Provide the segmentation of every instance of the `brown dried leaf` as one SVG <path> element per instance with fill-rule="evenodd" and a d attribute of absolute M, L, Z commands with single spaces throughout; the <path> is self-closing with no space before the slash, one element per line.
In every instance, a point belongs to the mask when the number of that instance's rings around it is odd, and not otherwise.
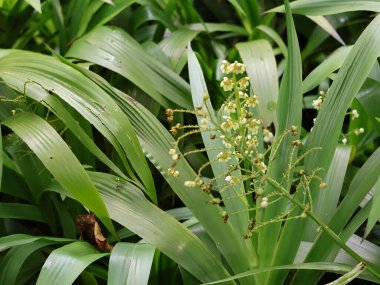
<path fill-rule="evenodd" d="M 101 251 L 112 251 L 112 246 L 106 240 L 101 231 L 101 229 L 93 213 L 83 215 L 78 215 L 76 219 L 76 226 L 80 236 L 80 239 L 84 240 L 88 242 Z"/>

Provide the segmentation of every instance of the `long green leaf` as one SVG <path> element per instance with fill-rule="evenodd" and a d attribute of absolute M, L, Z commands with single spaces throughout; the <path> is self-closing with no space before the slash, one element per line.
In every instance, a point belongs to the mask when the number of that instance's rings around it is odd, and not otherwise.
<path fill-rule="evenodd" d="M 0 203 L 0 218 L 10 218 L 27 220 L 45 223 L 45 221 L 41 214 L 40 209 L 37 207 L 33 205 L 16 203 Z"/>
<path fill-rule="evenodd" d="M 294 126 L 300 129 L 301 124 L 302 98 L 302 69 L 300 51 L 298 41 L 292 16 L 288 5 L 288 1 L 285 1 L 286 7 L 287 41 L 288 39 L 288 55 L 286 68 L 281 83 L 277 109 L 277 124 L 275 141 L 282 137 L 285 131 Z M 282 233 L 279 242 L 278 240 L 280 232 L 281 228 L 281 223 L 272 223 L 261 228 L 258 233 L 259 245 L 260 267 L 267 267 L 273 265 L 280 265 L 292 263 L 292 258 L 297 254 L 298 244 L 291 242 L 292 235 Z M 289 171 L 288 175 L 292 176 L 292 171 L 288 170 L 289 164 L 294 158 L 297 152 L 292 145 L 292 141 L 298 138 L 299 134 L 292 136 L 289 133 L 280 144 L 277 157 L 268 165 L 268 176 L 280 183 L 288 190 L 290 186 L 290 178 L 284 176 L 284 172 Z M 269 207 L 264 210 L 263 216 L 258 218 L 268 221 L 281 214 L 286 210 L 287 205 L 287 201 L 282 200 L 274 207 Z M 269 279 L 268 284 L 279 284 L 282 282 L 275 278 L 284 278 L 286 272 L 274 272 L 263 276 L 274 279 Z M 276 190 L 268 184 L 265 188 L 265 195 Z M 269 281 L 275 279 L 277 281 Z M 278 246 L 275 246 L 278 241 Z"/>
<path fill-rule="evenodd" d="M 323 152 L 323 156 L 318 152 L 313 152 L 305 159 L 305 171 L 310 172 L 319 167 L 324 170 L 319 175 L 323 177 L 332 159 L 338 140 L 345 115 L 348 108 L 371 70 L 379 55 L 380 43 L 380 16 L 377 16 L 366 29 L 362 34 L 351 50 L 332 85 L 326 95 L 326 98 L 319 113 L 314 127 L 308 138 L 306 145 L 307 150 L 320 147 Z M 319 190 L 312 191 L 318 187 L 315 182 L 311 191 L 313 197 L 314 203 L 318 203 Z M 333 126 L 330 122 L 334 122 Z"/>
<path fill-rule="evenodd" d="M 179 29 L 171 34 L 170 36 L 161 41 L 159 45 L 165 54 L 171 61 L 173 69 L 176 70 L 181 58 L 186 52 L 186 46 L 198 35 L 199 31 L 197 31 L 186 29 Z"/>
<path fill-rule="evenodd" d="M 334 157 L 332 161 L 324 181 L 327 185 L 326 189 L 322 190 L 319 202 L 314 207 L 313 211 L 324 223 L 328 224 L 336 210 L 338 203 L 346 173 L 347 168 L 351 152 L 351 147 L 347 146 L 338 146 L 335 152 Z M 316 237 L 315 233 L 318 227 L 315 223 L 310 220 L 306 226 L 304 241 L 313 241 Z"/>
<path fill-rule="evenodd" d="M 63 285 L 71 285 L 88 265 L 101 258 L 110 254 L 108 253 L 100 253 L 92 246 L 86 242 L 78 241 L 64 246 L 53 251 L 46 260 L 42 268 L 36 283 L 38 285 L 52 284 Z"/>
<path fill-rule="evenodd" d="M 3 236 L 5 237 L 0 237 L 0 252 L 1 252 L 9 248 L 21 245 L 29 244 L 30 243 L 35 242 L 42 239 L 44 240 L 53 241 L 59 243 L 65 243 L 74 241 L 71 239 L 63 238 L 59 238 L 43 236 L 35 236 L 23 234 L 13 234 L 15 235 Z"/>
<path fill-rule="evenodd" d="M 366 237 L 373 228 L 380 217 L 380 175 L 377 181 L 374 186 L 374 193 L 372 206 L 371 211 L 369 215 L 364 237 Z"/>
<path fill-rule="evenodd" d="M 245 195 L 243 184 L 241 183 L 222 192 L 221 195 L 225 202 L 225 206 L 228 213 L 236 213 L 229 218 L 230 222 L 234 229 L 234 233 L 238 239 L 246 230 L 249 219 L 249 214 L 246 210 L 248 207 L 248 202 Z M 208 110 L 210 116 L 215 121 L 215 116 L 210 99 L 204 101 L 204 96 L 208 93 L 200 65 L 191 47 L 188 47 L 188 54 L 189 74 L 193 99 L 194 109 L 198 106 L 203 106 L 203 108 Z M 244 256 L 238 257 L 242 260 L 241 264 L 236 263 L 231 260 L 228 260 L 231 266 L 235 272 L 242 272 L 252 262 L 256 263 L 257 261 L 256 253 L 250 241 L 243 242 L 243 239 L 241 242 L 245 248 Z M 223 145 L 220 139 L 210 139 L 210 132 L 203 132 L 202 137 L 205 147 L 211 150 L 206 151 L 210 161 L 214 161 L 220 151 L 216 150 L 212 148 L 221 148 Z M 224 176 L 228 168 L 228 164 L 217 163 L 210 164 L 211 166 L 215 177 L 222 177 L 217 180 L 218 185 L 222 185 L 225 183 Z M 201 118 L 199 115 L 198 120 L 198 124 L 201 125 Z M 242 282 L 250 282 L 250 280 L 245 280 Z M 210 128 L 214 127 L 210 122 Z M 233 165 L 234 161 L 230 163 Z"/>
<path fill-rule="evenodd" d="M 185 227 L 172 217 L 149 202 L 136 187 L 126 181 L 111 175 L 100 173 L 90 173 L 101 194 L 113 219 L 142 237 L 147 242 L 156 247 L 203 282 L 206 282 L 217 279 L 223 276 L 228 277 L 228 273 L 219 260 L 206 246 Z"/>
<path fill-rule="evenodd" d="M 345 115 L 347 110 L 372 68 L 378 57 L 380 48 L 380 16 L 377 16 L 361 35 L 351 50 L 349 54 L 327 94 L 322 107 L 317 117 L 316 123 L 308 138 L 305 149 L 309 150 L 320 147 L 323 151 L 323 155 L 316 151 L 309 154 L 305 160 L 305 169 L 307 174 L 318 168 L 323 169 L 317 174 L 323 178 L 332 160 L 338 140 Z M 362 191 L 358 191 L 353 196 L 346 195 L 346 202 L 343 201 L 339 207 L 330 224 L 331 229 L 338 232 L 343 228 L 342 221 L 347 221 L 351 216 L 361 200 L 357 195 L 363 195 Z M 329 255 L 327 247 L 332 245 L 331 239 L 322 233 L 323 239 L 317 243 L 323 242 L 325 246 L 319 247 L 318 258 L 315 254 L 314 247 L 310 252 L 310 258 L 306 261 L 318 261 L 323 260 L 323 256 Z M 318 180 L 313 182 L 310 187 L 310 191 L 314 205 L 318 203 L 318 199 L 320 192 Z M 303 282 L 310 282 L 313 272 L 301 273 Z M 295 243 L 297 239 L 302 238 L 293 234 L 291 243 Z M 290 228 L 288 235 L 295 230 Z M 340 215 L 336 216 L 339 211 Z M 314 277 L 318 276 L 317 272 Z M 355 200 L 351 200 L 354 196 Z"/>
<path fill-rule="evenodd" d="M 110 258 L 108 277 L 107 285 L 144 285 L 148 284 L 148 281 L 155 250 L 153 246 L 146 244 L 121 243 L 117 243 L 113 249 Z"/>
<path fill-rule="evenodd" d="M 292 13 L 312 16 L 327 15 L 342 13 L 352 11 L 365 11 L 380 12 L 380 0 L 370 0 L 368 1 L 364 0 L 360 1 L 350 0 L 300 0 L 298 1 L 294 1 L 290 3 Z M 280 6 L 268 11 L 269 12 L 285 12 L 284 6 Z"/>
<path fill-rule="evenodd" d="M 361 168 L 355 176 L 351 183 L 348 191 L 345 197 L 334 214 L 329 225 L 332 230 L 339 233 L 347 223 L 361 202 L 376 182 L 380 174 L 380 148 L 378 148 L 371 156 Z M 317 238 L 312 248 L 309 252 L 305 262 L 310 262 L 324 260 L 330 256 L 332 250 L 335 246 L 330 237 L 323 233 L 321 233 Z M 318 278 L 319 274 L 315 272 L 298 272 L 295 277 L 295 284 L 305 284 L 302 282 L 311 282 Z M 355 227 L 346 239 L 355 231 Z M 368 217 L 364 216 L 363 222 Z"/>
<path fill-rule="evenodd" d="M 336 70 L 340 68 L 346 59 L 352 47 L 350 46 L 346 46 L 338 49 L 325 60 L 306 77 L 303 82 L 303 92 L 305 93 L 311 90 L 316 87 L 325 79 L 332 73 Z"/>
<path fill-rule="evenodd" d="M 192 107 L 189 86 L 185 81 L 174 72 L 145 52 L 139 44 L 129 35 L 120 29 L 108 27 L 99 27 L 75 42 L 66 55 L 70 57 L 74 57 L 90 61 L 110 69 L 122 75 L 131 81 L 163 106 L 168 107 L 174 103 L 182 107 L 190 109 Z M 90 48 L 92 53 L 87 53 Z"/>
<path fill-rule="evenodd" d="M 155 203 L 156 197 L 154 182 L 148 165 L 135 133 L 127 117 L 118 107 L 114 100 L 107 95 L 102 89 L 71 67 L 56 60 L 50 57 L 27 52 L 11 51 L 5 53 L 12 54 L 1 59 L 0 76 L 12 87 L 28 96 L 29 93 L 36 93 L 45 90 L 51 97 L 55 94 L 70 105 L 99 130 L 112 144 L 118 153 L 125 166 L 129 168 L 125 155 L 133 162 L 132 166 L 143 183 L 146 192 Z M 133 173 L 129 170 L 129 174 L 134 178 Z M 136 178 L 134 182 L 139 183 Z"/>
<path fill-rule="evenodd" d="M 327 262 L 317 262 L 313 263 L 304 263 L 298 264 L 282 265 L 270 267 L 261 268 L 253 269 L 243 273 L 235 275 L 235 276 L 214 282 L 204 283 L 204 285 L 214 284 L 218 284 L 222 283 L 226 281 L 233 280 L 262 273 L 275 271 L 279 270 L 300 269 L 318 270 L 334 272 L 340 273 L 341 272 L 347 272 L 351 270 L 352 266 Z"/>
<path fill-rule="evenodd" d="M 40 239 L 32 243 L 25 245 L 14 247 L 10 250 L 7 253 L 4 257 L 0 265 L 2 269 L 0 272 L 0 284 L 17 284 L 16 280 L 19 274 L 20 270 L 23 265 L 25 261 L 31 254 L 40 249 L 49 245 L 56 243 L 55 241 L 52 241 Z"/>
<path fill-rule="evenodd" d="M 106 208 L 100 196 L 92 182 L 82 166 L 73 154 L 70 149 L 55 130 L 45 121 L 39 117 L 31 113 L 20 113 L 2 122 L 2 124 L 12 129 L 18 136 L 22 138 L 25 142 L 38 157 L 45 166 L 66 190 L 76 199 L 96 214 L 113 234 L 116 234 Z"/>
<path fill-rule="evenodd" d="M 136 2 L 136 0 L 113 0 L 113 5 L 103 5 L 94 15 L 91 19 L 90 23 L 88 25 L 88 30 L 91 30 L 98 26 L 106 24 L 108 22 L 125 9 Z"/>
<path fill-rule="evenodd" d="M 264 40 L 258 40 L 245 43 L 240 43 L 236 45 L 237 48 L 243 61 L 246 66 L 247 73 L 250 78 L 251 85 L 254 92 L 259 98 L 259 110 L 260 118 L 265 126 L 269 126 L 273 122 L 276 126 L 277 124 L 276 112 L 279 88 L 278 87 L 278 80 L 276 62 L 273 51 L 268 41 Z"/>
<path fill-rule="evenodd" d="M 316 23 L 323 29 L 336 39 L 339 42 L 343 45 L 345 45 L 344 41 L 342 39 L 339 35 L 336 30 L 332 25 L 325 17 L 321 16 L 308 16 L 308 18 Z"/>

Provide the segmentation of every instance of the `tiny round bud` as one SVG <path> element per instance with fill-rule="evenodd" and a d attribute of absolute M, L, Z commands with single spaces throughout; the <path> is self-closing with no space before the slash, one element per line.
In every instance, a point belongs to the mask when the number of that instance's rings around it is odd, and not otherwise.
<path fill-rule="evenodd" d="M 224 223 L 227 223 L 229 217 L 227 212 L 225 211 L 223 211 L 219 214 L 223 217 Z"/>
<path fill-rule="evenodd" d="M 263 197 L 261 202 L 261 206 L 262 208 L 266 208 L 268 205 L 268 198 L 267 197 Z"/>
<path fill-rule="evenodd" d="M 299 172 L 299 174 L 303 176 L 306 175 L 306 171 L 303 169 L 302 168 Z"/>
<path fill-rule="evenodd" d="M 212 139 L 212 140 L 216 138 L 216 134 L 212 133 L 210 135 L 210 139 Z"/>
<path fill-rule="evenodd" d="M 296 140 L 292 142 L 292 146 L 297 147 L 301 145 L 301 140 Z"/>
<path fill-rule="evenodd" d="M 328 185 L 324 182 L 321 182 L 319 186 L 320 189 L 325 189 L 327 186 Z"/>
<path fill-rule="evenodd" d="M 256 195 L 261 196 L 263 194 L 264 190 L 264 189 L 260 187 L 261 188 L 256 189 L 255 193 L 256 191 Z"/>
<path fill-rule="evenodd" d="M 347 138 L 343 138 L 342 141 L 343 144 L 346 145 L 348 141 Z"/>
<path fill-rule="evenodd" d="M 295 125 L 291 126 L 291 134 L 292 136 L 296 136 L 297 134 L 297 126 L 293 126 Z"/>
<path fill-rule="evenodd" d="M 256 220 L 255 219 L 251 219 L 249 222 L 248 226 L 248 230 L 250 231 L 254 228 Z"/>

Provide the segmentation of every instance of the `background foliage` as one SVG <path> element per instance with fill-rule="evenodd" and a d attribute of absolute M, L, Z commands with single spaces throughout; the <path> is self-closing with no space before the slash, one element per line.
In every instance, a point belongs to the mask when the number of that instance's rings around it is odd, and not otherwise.
<path fill-rule="evenodd" d="M 180 0 L 82 0 L 1 0 L 0 5 L 0 118 L 1 122 L 0 191 L 0 284 L 197 284 L 211 282 L 223 284 L 322 284 L 338 279 L 336 285 L 358 277 L 355 284 L 380 283 L 379 233 L 380 153 L 379 149 L 380 117 L 379 99 L 380 71 L 378 59 L 380 47 L 380 1 L 302 0 L 292 1 L 289 7 L 281 1 L 215 0 L 190 1 Z M 247 210 L 261 204 L 261 197 L 244 194 L 248 186 L 241 183 L 234 188 L 240 199 L 227 198 L 232 194 L 226 191 L 221 205 L 210 204 L 210 196 L 199 188 L 185 188 L 183 182 L 196 179 L 196 170 L 216 156 L 216 152 L 196 153 L 179 159 L 175 167 L 181 173 L 178 178 L 166 174 L 173 162 L 168 154 L 175 139 L 169 131 L 172 125 L 166 120 L 165 109 L 193 109 L 202 104 L 203 96 L 208 92 L 210 99 L 207 104 L 217 111 L 227 98 L 220 85 L 223 76 L 219 68 L 223 59 L 243 61 L 252 86 L 250 95 L 257 95 L 260 102 L 258 114 L 263 124 L 275 133 L 275 142 L 295 124 L 302 143 L 298 154 L 309 153 L 298 166 L 291 169 L 290 181 L 296 183 L 302 168 L 309 174 L 319 167 L 327 189 L 319 190 L 320 181 L 310 184 L 312 211 L 305 210 L 301 195 L 288 195 L 302 204 L 293 216 L 308 212 L 308 219 L 292 219 L 263 226 L 250 240 L 242 238 L 252 217 L 261 222 L 272 221 L 290 206 L 285 194 L 277 206 L 254 212 Z M 280 157 L 269 164 L 264 193 L 281 190 L 293 194 L 292 183 L 280 183 L 293 153 L 292 139 L 284 139 L 279 148 Z M 93 239 L 84 238 L 77 217 L 91 211 L 96 215 L 101 231 L 113 248 L 111 252 L 102 249 Z M 222 146 L 221 142 L 204 135 L 187 137 L 178 144 L 181 152 Z M 181 112 L 173 118 L 183 125 L 197 125 L 197 117 Z M 205 179 L 224 174 L 229 165 L 204 169 Z M 313 107 L 313 101 L 318 99 L 321 90 L 328 93 L 319 112 Z M 226 224 L 220 213 L 225 210 L 231 214 Z M 366 269 L 355 267 L 360 261 L 366 262 Z M 98 242 L 103 236 L 97 231 L 95 238 Z M 360 127 L 365 133 L 356 135 Z M 360 117 L 352 116 L 355 109 Z"/>

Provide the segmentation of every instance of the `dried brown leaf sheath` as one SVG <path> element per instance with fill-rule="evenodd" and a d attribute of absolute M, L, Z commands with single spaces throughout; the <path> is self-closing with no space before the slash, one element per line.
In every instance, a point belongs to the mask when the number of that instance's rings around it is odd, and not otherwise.
<path fill-rule="evenodd" d="M 78 215 L 76 219 L 76 226 L 80 236 L 80 239 L 84 240 L 88 242 L 101 251 L 112 251 L 112 246 L 106 240 L 101 231 L 101 229 L 93 213 L 83 215 Z"/>

